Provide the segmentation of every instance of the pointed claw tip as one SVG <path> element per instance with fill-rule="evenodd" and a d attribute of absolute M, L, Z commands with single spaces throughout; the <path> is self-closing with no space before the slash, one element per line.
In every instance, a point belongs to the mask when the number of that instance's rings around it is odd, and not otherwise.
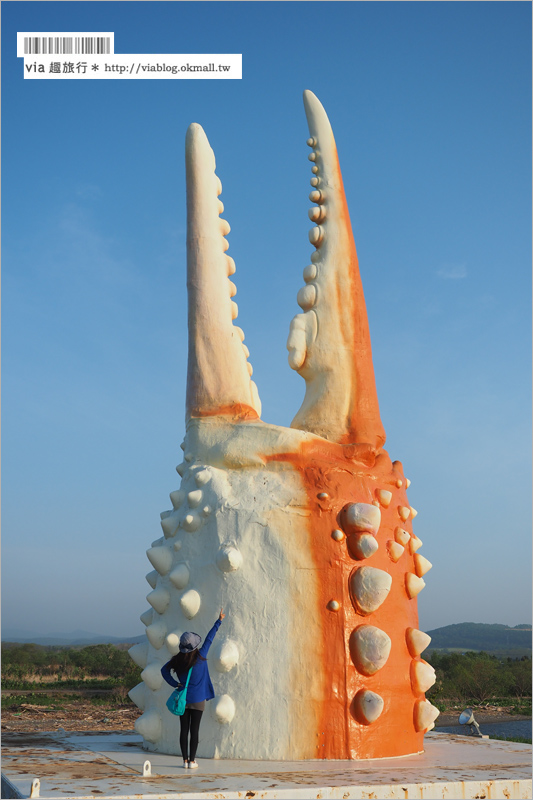
<path fill-rule="evenodd" d="M 311 90 L 305 90 L 303 94 L 303 98 L 305 111 L 309 124 L 313 116 L 317 114 L 327 116 L 324 107 L 316 95 Z"/>
<path fill-rule="evenodd" d="M 206 134 L 201 125 L 197 123 L 191 123 L 187 129 L 185 146 L 186 156 L 191 157 L 193 153 L 198 151 L 198 150 L 207 152 L 212 160 L 212 164 L 211 165 L 214 171 L 216 165 L 214 154 Z"/>
<path fill-rule="evenodd" d="M 207 137 L 201 125 L 197 123 L 191 123 L 188 128 L 186 134 L 186 145 L 189 146 L 196 140 L 203 138 L 207 141 Z"/>

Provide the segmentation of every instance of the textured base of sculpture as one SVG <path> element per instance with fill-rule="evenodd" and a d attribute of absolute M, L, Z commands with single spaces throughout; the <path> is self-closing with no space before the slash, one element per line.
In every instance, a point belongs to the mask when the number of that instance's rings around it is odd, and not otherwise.
<path fill-rule="evenodd" d="M 420 657 L 430 638 L 418 630 L 416 596 L 424 584 L 422 577 L 429 563 L 419 555 L 420 540 L 412 533 L 413 510 L 408 503 L 402 466 L 383 452 L 370 467 L 358 461 L 354 448 L 333 444 L 312 435 L 258 423 L 231 424 L 224 433 L 218 421 L 191 421 L 185 443 L 185 461 L 177 468 L 183 475 L 179 490 L 170 495 L 175 508 L 162 514 L 163 535 L 147 553 L 156 569 L 146 577 L 155 589 L 147 596 L 152 606 L 145 616 L 148 642 L 129 651 L 144 669 L 142 683 L 132 691 L 132 698 L 145 711 L 136 726 L 152 750 L 179 754 L 179 721 L 165 710 L 169 688 L 161 681 L 160 668 L 177 649 L 180 634 L 192 629 L 204 636 L 221 605 L 229 612 L 209 659 L 217 697 L 209 703 L 202 724 L 199 756 L 250 759 L 375 758 L 421 752 L 424 731 L 432 727 L 437 711 L 422 694 L 434 681 L 434 669 Z"/>

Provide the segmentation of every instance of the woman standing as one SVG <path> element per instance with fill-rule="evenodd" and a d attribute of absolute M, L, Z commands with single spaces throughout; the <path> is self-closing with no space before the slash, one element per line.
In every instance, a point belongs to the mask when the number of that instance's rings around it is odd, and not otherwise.
<path fill-rule="evenodd" d="M 215 695 L 206 660 L 207 654 L 215 636 L 225 615 L 221 609 L 219 617 L 207 635 L 201 648 L 202 639 L 198 634 L 191 632 L 186 632 L 180 637 L 179 652 L 162 667 L 161 672 L 164 679 L 170 686 L 182 688 L 186 684 L 189 670 L 192 669 L 187 689 L 185 713 L 180 717 L 180 745 L 185 768 L 195 769 L 199 766 L 195 760 L 198 744 L 200 723 L 206 700 L 213 699 Z M 171 671 L 177 676 L 178 680 L 172 678 Z"/>

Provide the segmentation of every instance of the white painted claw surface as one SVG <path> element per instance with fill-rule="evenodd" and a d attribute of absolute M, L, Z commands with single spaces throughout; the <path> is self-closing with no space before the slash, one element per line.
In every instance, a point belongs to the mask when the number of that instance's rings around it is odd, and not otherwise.
<path fill-rule="evenodd" d="M 190 575 L 189 570 L 186 564 L 182 562 L 177 564 L 172 571 L 169 576 L 169 578 L 175 588 L 180 590 L 185 588 L 188 584 Z"/>
<path fill-rule="evenodd" d="M 158 690 L 163 685 L 163 678 L 161 672 L 161 666 L 159 662 L 153 662 L 146 667 L 141 674 L 141 678 L 148 687 L 154 691 Z"/>
<path fill-rule="evenodd" d="M 141 682 L 131 689 L 128 693 L 128 695 L 132 701 L 136 706 L 142 710 L 144 710 L 146 702 L 146 687 L 144 682 Z"/>
<path fill-rule="evenodd" d="M 174 509 L 179 509 L 183 502 L 185 498 L 185 494 L 182 490 L 177 490 L 170 493 L 170 498 Z"/>
<path fill-rule="evenodd" d="M 158 711 L 154 709 L 152 709 L 142 714 L 136 721 L 134 725 L 136 732 L 140 734 L 146 741 L 154 743 L 158 742 L 161 736 L 162 727 L 161 722 L 161 717 Z"/>
<path fill-rule="evenodd" d="M 204 486 L 210 481 L 211 477 L 210 471 L 206 469 L 202 469 L 195 474 L 195 481 L 196 485 L 200 488 Z"/>
<path fill-rule="evenodd" d="M 297 298 L 298 305 L 305 311 L 309 310 L 315 305 L 317 297 L 317 290 L 315 285 L 311 284 L 307 284 L 307 285 L 301 288 L 298 293 Z"/>
<path fill-rule="evenodd" d="M 421 578 L 432 568 L 432 564 L 429 560 L 417 553 L 415 553 L 413 557 L 416 572 L 417 576 Z"/>
<path fill-rule="evenodd" d="M 405 550 L 402 545 L 392 540 L 387 540 L 387 550 L 391 559 L 394 563 L 398 562 Z"/>
<path fill-rule="evenodd" d="M 379 529 L 381 521 L 381 513 L 379 508 L 370 504 L 362 503 L 352 503 L 344 510 L 343 527 L 346 533 L 352 533 L 358 531 L 367 531 L 375 535 Z"/>
<path fill-rule="evenodd" d="M 198 530 L 202 524 L 202 520 L 198 513 L 194 512 L 186 515 L 183 521 L 182 526 L 186 531 L 193 532 Z"/>
<path fill-rule="evenodd" d="M 167 628 L 163 620 L 159 619 L 154 622 L 146 628 L 146 635 L 151 645 L 158 651 L 164 644 L 167 633 Z"/>
<path fill-rule="evenodd" d="M 369 615 L 382 605 L 389 593 L 392 583 L 392 578 L 388 573 L 380 569 L 365 566 L 357 569 L 350 578 L 350 590 L 357 612 L 363 615 Z"/>
<path fill-rule="evenodd" d="M 370 558 L 378 549 L 378 542 L 372 534 L 368 533 L 361 533 L 357 534 L 353 534 L 348 537 L 348 549 L 352 557 L 358 560 L 362 560 Z"/>
<path fill-rule="evenodd" d="M 417 731 L 422 731 L 427 730 L 432 723 L 436 720 L 440 713 L 438 709 L 427 700 L 424 700 L 415 702 L 415 710 L 414 717 L 415 727 Z"/>
<path fill-rule="evenodd" d="M 398 513 L 403 522 L 406 522 L 409 518 L 411 514 L 411 509 L 407 507 L 403 506 L 399 506 L 398 509 Z"/>
<path fill-rule="evenodd" d="M 355 713 L 359 720 L 364 724 L 371 724 L 379 718 L 384 708 L 384 702 L 382 697 L 376 693 L 366 689 L 361 689 L 356 695 L 354 699 Z"/>
<path fill-rule="evenodd" d="M 152 623 L 154 614 L 154 609 L 150 608 L 142 614 L 140 616 L 140 620 L 144 625 L 148 626 Z"/>
<path fill-rule="evenodd" d="M 294 317 L 290 325 L 290 330 L 287 342 L 287 348 L 289 352 L 289 364 L 291 368 L 298 371 L 303 368 L 306 359 L 308 347 L 312 344 L 316 336 L 318 327 L 316 315 L 314 311 L 309 311 L 304 314 L 299 314 Z"/>
<path fill-rule="evenodd" d="M 408 544 L 411 538 L 409 532 L 405 531 L 400 527 L 395 528 L 395 540 L 404 547 Z"/>
<path fill-rule="evenodd" d="M 180 640 L 181 636 L 184 631 L 174 631 L 168 634 L 166 638 L 166 646 L 169 652 L 172 656 L 177 654 L 179 651 Z"/>
<path fill-rule="evenodd" d="M 201 598 L 199 593 L 195 590 L 191 589 L 182 596 L 180 600 L 180 605 L 184 614 L 188 619 L 192 619 L 199 611 L 201 603 Z"/>
<path fill-rule="evenodd" d="M 153 590 L 154 589 L 155 589 L 157 581 L 159 574 L 157 570 L 153 570 L 145 576 L 147 581 Z"/>
<path fill-rule="evenodd" d="M 168 573 L 172 563 L 172 554 L 168 548 L 160 546 L 150 548 L 146 553 L 148 558 L 159 574 L 164 575 Z"/>
<path fill-rule="evenodd" d="M 431 637 L 426 633 L 414 628 L 408 628 L 406 634 L 406 639 L 408 648 L 411 655 L 414 658 L 419 655 L 427 648 L 431 641 Z"/>
<path fill-rule="evenodd" d="M 161 521 L 161 526 L 163 530 L 164 534 L 166 538 L 170 538 L 176 533 L 179 523 L 179 515 L 171 513 L 163 519 Z"/>
<path fill-rule="evenodd" d="M 406 589 L 409 597 L 412 598 L 416 597 L 425 586 L 423 579 L 412 573 L 406 573 L 405 580 Z"/>
<path fill-rule="evenodd" d="M 228 640 L 223 640 L 220 647 L 215 663 L 216 670 L 221 673 L 226 673 L 233 669 L 239 663 L 239 650 L 237 645 L 234 641 Z"/>
<path fill-rule="evenodd" d="M 163 614 L 170 602 L 170 593 L 165 587 L 159 587 L 148 594 L 146 599 L 159 614 Z"/>
<path fill-rule="evenodd" d="M 229 724 L 233 719 L 235 715 L 235 703 L 229 695 L 226 694 L 214 699 L 214 715 L 217 721 L 221 724 Z"/>
<path fill-rule="evenodd" d="M 261 408 L 256 388 L 252 386 L 240 337 L 233 323 L 238 313 L 237 304 L 230 298 L 235 289 L 227 276 L 233 272 L 234 263 L 225 254 L 228 244 L 224 236 L 229 230 L 229 223 L 220 220 L 220 202 L 218 198 L 222 187 L 215 171 L 216 166 L 214 153 L 201 126 L 194 122 L 188 129 L 186 139 L 187 205 L 187 245 L 189 344 L 187 388 L 187 412 L 189 416 L 217 413 L 260 417 Z"/>
<path fill-rule="evenodd" d="M 376 492 L 376 496 L 379 502 L 384 508 L 388 508 L 392 499 L 392 492 L 385 490 L 378 489 Z"/>
<path fill-rule="evenodd" d="M 192 491 L 188 493 L 187 498 L 188 504 L 190 508 L 194 508 L 198 506 L 202 499 L 203 495 L 202 490 L 198 489 Z"/>
<path fill-rule="evenodd" d="M 423 660 L 414 660 L 411 664 L 410 674 L 412 687 L 415 694 L 419 694 L 424 693 L 433 686 L 436 680 L 436 676 L 435 669 L 427 662 Z"/>
<path fill-rule="evenodd" d="M 352 632 L 349 642 L 350 652 L 353 661 L 358 671 L 365 676 L 371 676 L 381 669 L 386 663 L 390 653 L 391 647 L 391 639 L 383 630 L 371 625 L 361 625 Z"/>
<path fill-rule="evenodd" d="M 236 548 L 232 546 L 223 546 L 216 555 L 216 563 L 218 568 L 223 572 L 232 572 L 238 570 L 242 565 L 243 557 L 240 551 Z"/>
<path fill-rule="evenodd" d="M 133 646 L 128 651 L 128 653 L 132 659 L 137 665 L 143 669 L 146 667 L 148 655 L 148 642 L 144 642 Z"/>

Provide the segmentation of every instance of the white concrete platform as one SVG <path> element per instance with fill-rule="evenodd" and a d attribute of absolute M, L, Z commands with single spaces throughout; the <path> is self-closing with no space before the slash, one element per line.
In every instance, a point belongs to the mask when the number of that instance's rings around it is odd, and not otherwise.
<path fill-rule="evenodd" d="M 320 761 L 278 762 L 198 759 L 200 767 L 195 771 L 183 770 L 180 759 L 173 756 L 148 754 L 141 749 L 139 736 L 133 733 L 51 733 L 19 734 L 9 732 L 3 736 L 2 772 L 23 797 L 29 797 L 34 779 L 40 778 L 39 797 L 54 800 L 157 800 L 232 800 L 238 798 L 253 798 L 271 800 L 294 798 L 391 799 L 428 798 L 432 800 L 460 798 L 532 798 L 531 759 L 532 749 L 530 745 L 437 733 L 426 735 L 424 754 L 394 759 L 355 761 Z M 142 778 L 143 764 L 148 759 L 151 763 L 152 777 Z"/>

